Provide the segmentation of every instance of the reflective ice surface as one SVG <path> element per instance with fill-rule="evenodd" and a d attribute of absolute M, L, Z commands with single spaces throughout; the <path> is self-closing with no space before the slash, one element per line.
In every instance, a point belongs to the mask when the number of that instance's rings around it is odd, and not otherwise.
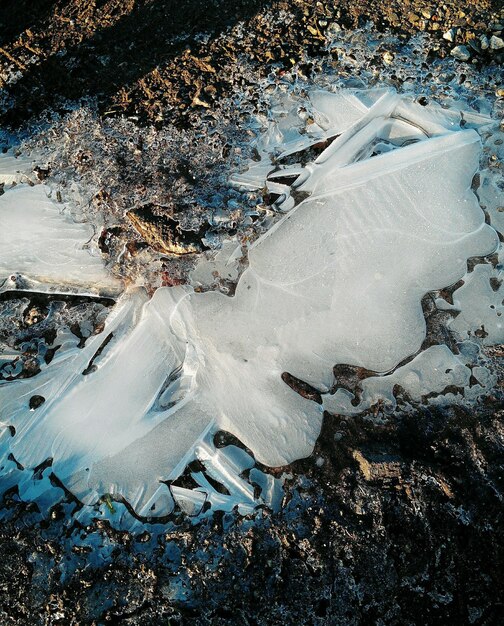
<path fill-rule="evenodd" d="M 433 346 L 393 372 L 397 365 L 418 352 L 427 333 L 421 303 L 424 293 L 454 284 L 466 275 L 468 257 L 490 255 L 498 246 L 497 234 L 486 222 L 470 184 L 478 168 L 481 141 L 475 129 L 460 129 L 458 114 L 413 103 L 388 90 L 331 92 L 316 90 L 309 96 L 310 125 L 301 125 L 295 102 L 286 97 L 278 103 L 278 115 L 255 145 L 258 156 L 232 183 L 247 189 L 269 188 L 283 217 L 248 249 L 248 267 L 241 275 L 233 298 L 214 291 L 199 293 L 189 286 L 159 288 L 149 301 L 144 290 L 129 286 L 118 300 L 101 333 L 90 337 L 83 348 L 68 347 L 31 379 L 0 383 L 0 415 L 4 482 L 19 482 L 25 494 L 43 491 L 43 485 L 34 486 L 27 471 L 52 458 L 52 470 L 79 499 L 90 504 L 104 493 L 121 494 L 140 515 L 167 515 L 175 499 L 182 509 L 197 513 L 206 497 L 215 506 L 253 507 L 257 500 L 252 483 L 259 484 L 262 502 L 279 504 L 276 479 L 256 471 L 255 479 L 245 476 L 255 462 L 248 453 L 232 444 L 217 450 L 212 438 L 220 429 L 234 435 L 266 466 L 282 466 L 310 454 L 320 431 L 323 411 L 354 413 L 357 409 L 348 392 L 334 387 L 333 365 L 344 363 L 387 375 L 366 379 L 358 411 L 381 397 L 393 402 L 393 386 L 398 383 L 415 400 L 453 384 L 463 387 L 469 383 L 469 368 L 445 346 Z M 18 185 L 0 197 L 1 248 L 0 261 L 4 291 L 19 286 L 18 282 L 89 292 L 100 290 L 113 294 L 119 285 L 105 271 L 88 225 L 76 222 L 50 198 L 47 188 Z M 474 310 L 491 293 L 483 286 L 483 296 L 456 290 L 454 304 L 464 311 L 452 325 L 479 323 Z M 216 491 L 204 474 L 193 473 L 197 486 L 191 489 L 174 484 L 195 457 L 203 464 L 209 477 L 225 486 L 226 497 Z M 282 378 L 287 373 L 321 393 L 322 404 L 296 393 Z M 217 259 L 209 272 L 199 265 L 193 274 L 195 287 L 209 279 L 215 267 L 223 271 Z M 497 320 L 492 340 L 499 340 L 503 330 Z M 477 119 L 472 124 L 475 128 L 489 120 Z"/>

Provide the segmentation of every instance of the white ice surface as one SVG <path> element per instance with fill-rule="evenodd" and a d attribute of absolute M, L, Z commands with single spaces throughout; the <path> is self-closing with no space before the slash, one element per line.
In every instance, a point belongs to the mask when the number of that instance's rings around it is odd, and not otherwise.
<path fill-rule="evenodd" d="M 20 182 L 27 182 L 28 179 L 33 172 L 32 163 L 26 158 L 14 156 L 11 152 L 2 155 L 0 159 L 0 185 L 8 186 Z"/>
<path fill-rule="evenodd" d="M 462 358 L 456 357 L 446 345 L 435 345 L 422 352 L 407 364 L 396 369 L 393 373 L 380 377 L 370 377 L 362 381 L 360 401 L 357 405 L 351 404 L 355 396 L 341 387 L 333 394 L 327 394 L 323 396 L 323 403 L 324 409 L 331 413 L 354 414 L 360 413 L 381 401 L 387 402 L 389 407 L 394 407 L 396 403 L 394 392 L 395 385 L 399 385 L 413 401 L 421 401 L 430 394 L 439 394 L 449 387 L 458 387 L 462 388 L 468 385 L 471 375 L 471 370 L 467 367 Z"/>
<path fill-rule="evenodd" d="M 383 90 L 375 94 L 312 94 L 311 102 L 316 128 L 304 135 L 293 123 L 297 118 L 284 101 L 279 123 L 274 122 L 257 149 L 262 159 L 234 181 L 248 188 L 261 187 L 276 167 L 270 155 L 291 154 L 337 134 L 337 138 L 310 165 L 293 167 L 299 174 L 296 189 L 309 193 L 249 249 L 249 263 L 232 298 L 216 292 L 196 293 L 189 287 L 159 288 L 149 302 L 138 292 L 122 296 L 102 335 L 90 339 L 83 350 L 67 351 L 31 380 L 0 384 L 0 421 L 17 428 L 13 438 L 6 428 L 0 441 L 6 457 L 10 452 L 23 466 L 32 467 L 52 456 L 53 470 L 81 498 L 88 502 L 105 492 L 120 493 L 139 511 L 170 512 L 173 495 L 182 507 L 193 511 L 202 505 L 202 498 L 176 486 L 170 491 L 158 481 L 176 479 L 190 459 L 198 457 L 238 501 L 253 504 L 253 489 L 240 475 L 238 453 L 215 451 L 208 439 L 218 428 L 235 434 L 267 466 L 280 466 L 310 454 L 320 430 L 323 407 L 300 396 L 281 380 L 286 371 L 326 393 L 333 384 L 332 366 L 345 363 L 385 373 L 419 349 L 426 334 L 420 301 L 425 292 L 451 285 L 465 275 L 467 258 L 492 253 L 497 245 L 497 233 L 486 224 L 470 183 L 479 163 L 480 139 L 475 130 L 461 130 L 448 119 Z M 1 260 L 6 272 L 25 272 L 48 281 L 81 284 L 83 277 L 105 280 L 101 262 L 81 247 L 84 225 L 71 223 L 40 187 L 19 192 L 18 203 L 12 190 L 0 211 L 5 227 Z M 398 382 L 415 398 L 443 384 L 464 384 L 468 368 L 452 364 L 446 348 L 432 348 L 392 375 L 365 383 L 368 396 L 390 393 L 390 383 Z M 266 496 L 278 501 L 276 486 L 265 478 L 256 478 Z M 34 393 L 47 399 L 43 405 L 31 412 L 27 402 Z M 114 337 L 95 361 L 92 356 L 110 333 Z M 450 362 L 454 373 L 437 377 L 436 369 Z M 324 407 L 333 409 L 337 397 L 324 395 Z M 200 476 L 201 489 L 209 494 L 211 486 Z M 91 361 L 95 370 L 83 375 Z M 200 267 L 195 274 L 209 278 Z"/>
<path fill-rule="evenodd" d="M 227 281 L 235 281 L 238 276 L 238 260 L 242 255 L 240 245 L 235 241 L 230 240 L 223 243 L 222 247 L 213 259 L 209 259 L 204 256 L 199 260 L 196 266 L 190 275 L 191 284 L 195 287 L 205 287 L 212 286 L 220 280 Z"/>
<path fill-rule="evenodd" d="M 88 224 L 75 222 L 64 210 L 64 205 L 58 204 L 49 197 L 50 189 L 43 185 L 28 186 L 20 184 L 4 193 L 0 198 L 0 284 L 14 274 L 21 274 L 40 283 L 42 287 L 51 285 L 87 287 L 91 290 L 111 290 L 117 292 L 119 285 L 105 270 L 100 254 L 89 245 L 94 233 L 93 228 Z"/>

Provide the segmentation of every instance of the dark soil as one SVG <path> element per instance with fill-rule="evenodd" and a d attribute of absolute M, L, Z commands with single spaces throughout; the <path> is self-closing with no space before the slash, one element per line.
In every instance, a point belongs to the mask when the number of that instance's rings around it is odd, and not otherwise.
<path fill-rule="evenodd" d="M 101 568 L 83 566 L 62 584 L 58 571 L 65 568 L 65 552 L 57 538 L 62 531 L 55 511 L 49 527 L 31 527 L 29 509 L 17 504 L 17 520 L 0 529 L 0 613 L 2 624 L 86 624 L 283 625 L 440 624 L 499 625 L 504 618 L 502 571 L 504 566 L 503 455 L 504 413 L 493 400 L 477 414 L 464 410 L 440 411 L 429 409 L 383 422 L 370 415 L 352 419 L 328 417 L 313 458 L 292 465 L 291 472 L 308 477 L 300 484 L 294 480 L 282 513 L 254 522 L 220 514 L 194 527 L 185 520 L 154 542 L 147 532 L 136 536 L 101 525 L 101 532 L 113 550 L 108 563 Z M 316 459 L 325 459 L 321 468 L 314 463 Z"/>
<path fill-rule="evenodd" d="M 241 0 L 230 2 L 222 0 L 62 0 L 55 2 L 44 0 L 22 1 L 10 0 L 0 6 L 0 78 L 0 88 L 13 70 L 17 79 L 6 87 L 8 98 L 0 123 L 16 126 L 23 125 L 50 107 L 61 110 L 83 97 L 97 97 L 103 115 L 124 114 L 138 116 L 141 121 L 162 125 L 166 115 L 172 122 L 176 117 L 182 125 L 189 123 L 188 111 L 209 108 L 236 86 L 244 86 L 240 71 L 240 63 L 253 62 L 265 76 L 274 68 L 289 69 L 306 57 L 325 53 L 326 31 L 336 23 L 345 28 L 354 28 L 372 19 L 378 30 L 389 28 L 406 35 L 421 31 L 430 33 L 442 43 L 436 54 L 445 56 L 455 44 L 442 39 L 442 34 L 452 27 L 457 27 L 456 43 L 473 42 L 472 52 L 477 63 L 502 61 L 503 52 L 482 50 L 478 38 L 481 34 L 491 35 L 501 16 L 502 6 L 499 0 L 477 0 L 462 7 L 457 0 L 448 0 L 443 5 L 429 0 L 332 2 Z M 238 22 L 244 22 L 244 28 L 219 36 Z M 270 18 L 285 13 L 280 24 Z"/>

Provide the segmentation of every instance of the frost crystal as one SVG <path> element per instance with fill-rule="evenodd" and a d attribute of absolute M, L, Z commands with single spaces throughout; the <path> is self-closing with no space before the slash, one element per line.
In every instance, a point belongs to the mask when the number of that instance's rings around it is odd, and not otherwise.
<path fill-rule="evenodd" d="M 0 384 L 0 418 L 5 426 L 1 441 L 4 458 L 4 480 L 19 481 L 30 494 L 31 481 L 20 478 L 19 466 L 32 469 L 50 457 L 54 473 L 79 499 L 91 503 L 104 493 L 119 493 L 142 515 L 165 515 L 173 506 L 173 497 L 182 509 L 198 513 L 206 497 L 216 507 L 224 501 L 203 473 L 194 473 L 197 489 L 164 484 L 177 479 L 194 457 L 202 463 L 208 475 L 227 487 L 229 506 L 253 507 L 256 501 L 251 481 L 259 485 L 264 503 L 278 503 L 278 487 L 274 479 L 253 469 L 248 480 L 242 474 L 254 464 L 250 455 L 232 445 L 217 450 L 212 437 L 219 429 L 234 434 L 266 466 L 281 466 L 310 454 L 320 430 L 323 410 L 355 413 L 348 392 L 328 393 L 334 385 L 333 365 L 343 363 L 386 374 L 421 348 L 426 330 L 420 301 L 426 292 L 452 285 L 465 275 L 467 258 L 492 253 L 498 245 L 497 233 L 486 223 L 470 184 L 479 164 L 480 138 L 474 129 L 462 130 L 454 113 L 418 106 L 387 90 L 368 92 L 311 92 L 306 128 L 287 95 L 278 105 L 277 116 L 255 146 L 260 159 L 232 179 L 234 184 L 251 190 L 266 187 L 277 197 L 276 208 L 286 214 L 248 249 L 249 266 L 241 276 L 233 298 L 218 292 L 196 292 L 188 286 L 157 289 L 150 302 L 142 290 L 128 289 L 118 301 L 101 334 L 90 337 L 83 349 L 67 348 L 34 378 Z M 13 272 L 44 284 L 90 287 L 110 282 L 98 257 L 83 247 L 92 236 L 86 225 L 73 222 L 47 197 L 44 187 L 17 187 L 0 198 L 1 247 L 0 268 L 6 280 Z M 470 370 L 445 347 L 434 346 L 388 376 L 370 378 L 363 387 L 359 411 L 380 397 L 393 401 L 393 385 L 400 384 L 414 400 L 450 385 L 468 385 Z M 286 373 L 314 387 L 319 397 L 303 397 L 284 382 Z M 196 286 L 211 278 L 215 269 L 229 262 L 223 258 L 206 269 L 200 264 L 192 275 Z M 480 297 L 489 301 L 493 295 L 486 288 Z M 35 409 L 29 401 L 36 396 L 42 399 Z M 234 269 L 226 269 L 229 279 L 236 276 Z"/>

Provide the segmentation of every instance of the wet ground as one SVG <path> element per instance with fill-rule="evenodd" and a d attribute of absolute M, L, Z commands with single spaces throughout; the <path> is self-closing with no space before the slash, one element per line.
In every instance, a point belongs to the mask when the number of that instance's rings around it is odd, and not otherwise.
<path fill-rule="evenodd" d="M 77 531 L 96 542 L 98 550 L 66 540 L 75 530 L 64 523 L 72 502 L 69 493 L 42 523 L 29 504 L 19 502 L 14 489 L 2 496 L 8 515 L 0 530 L 0 621 L 4 624 L 297 624 L 501 624 L 504 619 L 504 513 L 504 416 L 501 386 L 473 409 L 457 407 L 442 411 L 426 406 L 389 417 L 378 408 L 357 418 L 327 417 L 315 455 L 286 469 L 290 474 L 283 510 L 275 515 L 265 511 L 255 520 L 220 514 L 196 524 L 180 515 L 165 534 L 118 532 L 99 521 Z M 235 129 L 240 119 L 230 113 L 233 96 L 240 103 L 246 93 L 255 114 L 265 105 L 257 86 L 262 77 L 298 74 L 307 80 L 325 66 L 350 83 L 386 82 L 404 90 L 413 82 L 434 97 L 463 97 L 467 102 L 495 101 L 494 115 L 501 110 L 503 49 L 484 44 L 502 36 L 503 16 L 497 2 L 475 2 L 463 7 L 457 2 L 341 2 L 243 2 L 21 1 L 7 0 L 0 8 L 1 125 L 25 132 L 63 133 L 65 116 L 83 97 L 105 131 L 145 138 L 144 133 L 176 133 L 184 159 L 188 157 L 205 120 L 223 115 Z M 122 154 L 108 174 L 120 210 L 142 165 L 127 155 L 118 139 Z M 203 173 L 169 165 L 168 180 L 182 179 L 180 197 L 191 196 Z M 233 129 L 214 148 L 232 150 L 243 137 Z M 465 46 L 471 56 L 466 64 L 450 54 L 456 46 Z M 502 367 L 503 347 L 488 350 L 496 368 Z M 94 171 L 80 161 L 75 168 L 87 183 Z M 140 181 L 143 186 L 164 184 L 161 175 Z M 342 31 L 347 43 L 326 48 Z M 393 58 L 417 57 L 410 66 Z M 179 279 L 173 266 L 166 281 Z M 115 119 L 124 114 L 131 119 L 127 124 Z M 371 18 L 375 25 L 359 31 Z M 72 118 L 75 130 L 82 118 Z"/>

